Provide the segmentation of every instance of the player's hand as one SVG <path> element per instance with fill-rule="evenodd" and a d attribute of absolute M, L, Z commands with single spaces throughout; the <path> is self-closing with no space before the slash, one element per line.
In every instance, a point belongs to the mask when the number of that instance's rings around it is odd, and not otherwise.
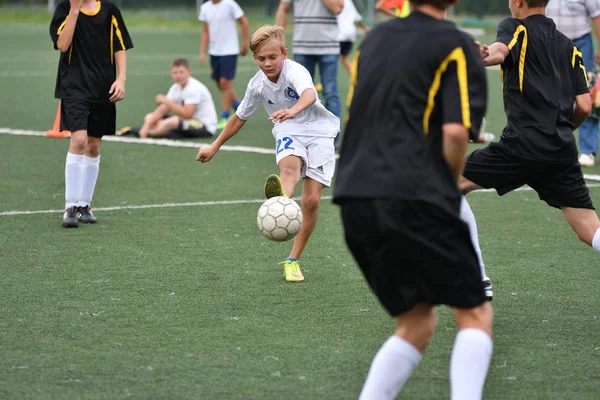
<path fill-rule="evenodd" d="M 243 44 L 240 49 L 240 54 L 241 56 L 245 56 L 246 55 L 248 50 L 248 46 L 247 44 Z"/>
<path fill-rule="evenodd" d="M 295 118 L 298 114 L 299 113 L 292 108 L 288 109 L 285 109 L 279 110 L 273 113 L 268 119 L 277 122 L 281 122 L 279 123 L 286 121 L 286 120 Z"/>
<path fill-rule="evenodd" d="M 70 0 L 70 5 L 71 9 L 79 10 L 83 5 L 84 0 Z"/>
<path fill-rule="evenodd" d="M 158 94 L 157 96 L 156 94 L 155 101 L 157 105 L 159 105 L 163 104 L 167 101 L 167 97 L 166 96 L 162 94 Z"/>
<path fill-rule="evenodd" d="M 200 54 L 200 56 L 199 61 L 201 66 L 204 66 L 206 62 L 206 55 L 204 54 Z"/>
<path fill-rule="evenodd" d="M 483 59 L 487 58 L 489 55 L 489 47 L 486 45 L 481 44 L 479 41 L 475 41 L 476 46 L 477 45 L 480 55 L 482 58 Z"/>
<path fill-rule="evenodd" d="M 112 85 L 109 91 L 110 96 L 109 100 L 114 103 L 115 103 L 122 100 L 125 96 L 125 83 L 123 79 L 118 78 Z"/>
<path fill-rule="evenodd" d="M 217 150 L 213 145 L 208 145 L 210 146 L 202 147 L 200 148 L 198 154 L 196 158 L 196 160 L 201 162 L 204 163 L 210 161 L 213 157 L 216 154 Z"/>

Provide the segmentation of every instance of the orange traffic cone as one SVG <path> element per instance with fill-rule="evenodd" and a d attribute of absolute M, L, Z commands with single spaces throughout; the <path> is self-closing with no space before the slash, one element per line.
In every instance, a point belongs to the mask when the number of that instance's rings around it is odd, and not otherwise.
<path fill-rule="evenodd" d="M 47 131 L 46 132 L 45 136 L 47 137 L 54 138 L 68 138 L 71 136 L 71 132 L 67 130 L 62 131 L 60 130 L 60 126 L 61 106 L 59 101 L 58 109 L 55 120 L 54 125 L 52 129 Z"/>

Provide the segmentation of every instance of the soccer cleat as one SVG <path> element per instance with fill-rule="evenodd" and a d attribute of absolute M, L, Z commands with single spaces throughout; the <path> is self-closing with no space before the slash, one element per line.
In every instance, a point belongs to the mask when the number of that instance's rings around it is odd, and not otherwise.
<path fill-rule="evenodd" d="M 323 87 L 322 83 L 318 83 L 313 86 L 315 86 L 315 90 L 320 93 L 321 91 L 322 93 Z"/>
<path fill-rule="evenodd" d="M 83 206 L 78 207 L 78 211 L 77 218 L 79 222 L 92 224 L 97 222 L 97 218 L 93 215 L 92 211 L 89 205 L 88 205 L 84 207 L 81 207 Z"/>
<path fill-rule="evenodd" d="M 484 291 L 485 293 L 486 298 L 488 301 L 492 301 L 493 297 L 493 288 L 491 282 L 491 280 L 486 276 L 483 280 Z"/>
<path fill-rule="evenodd" d="M 66 209 L 63 215 L 63 221 L 62 223 L 64 227 L 69 228 L 77 227 L 78 225 L 78 220 L 77 216 L 78 212 L 78 207 L 73 206 Z"/>
<path fill-rule="evenodd" d="M 595 159 L 593 154 L 581 154 L 578 160 L 582 167 L 591 167 L 595 166 Z"/>
<path fill-rule="evenodd" d="M 284 276 L 286 281 L 291 282 L 301 282 L 305 280 L 300 269 L 298 261 L 287 260 L 282 263 L 284 266 Z"/>
<path fill-rule="evenodd" d="M 222 118 L 218 121 L 217 128 L 219 130 L 223 130 L 225 127 L 228 121 L 228 118 Z"/>
<path fill-rule="evenodd" d="M 264 186 L 265 195 L 267 199 L 278 196 L 286 196 L 283 190 L 282 183 L 278 175 L 272 173 L 267 179 Z"/>

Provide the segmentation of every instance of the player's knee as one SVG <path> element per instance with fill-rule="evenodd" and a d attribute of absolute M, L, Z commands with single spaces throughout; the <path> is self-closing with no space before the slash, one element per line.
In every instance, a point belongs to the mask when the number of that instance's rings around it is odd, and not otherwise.
<path fill-rule="evenodd" d="M 302 209 L 304 213 L 315 213 L 318 211 L 320 204 L 320 196 L 319 196 L 315 194 L 310 194 L 306 195 L 303 195 L 301 205 L 302 205 Z"/>
<path fill-rule="evenodd" d="M 99 156 L 100 152 L 100 142 L 94 141 L 88 141 L 87 146 L 86 144 L 85 154 L 90 157 L 94 158 Z"/>
<path fill-rule="evenodd" d="M 231 89 L 232 85 L 232 81 L 228 79 L 222 78 L 219 81 L 218 85 L 221 90 L 227 90 Z"/>
<path fill-rule="evenodd" d="M 454 312 L 459 330 L 467 328 L 475 328 L 483 330 L 491 334 L 493 322 L 493 310 L 491 304 L 487 301 L 476 307 L 469 309 L 454 309 Z"/>
<path fill-rule="evenodd" d="M 144 120 L 145 123 L 149 122 L 149 121 L 152 117 L 152 113 L 149 113 L 145 115 Z"/>
<path fill-rule="evenodd" d="M 87 137 L 85 133 L 81 133 L 83 134 L 74 134 L 72 135 L 70 140 L 69 151 L 72 153 L 77 154 L 81 154 L 85 151 L 87 142 Z"/>

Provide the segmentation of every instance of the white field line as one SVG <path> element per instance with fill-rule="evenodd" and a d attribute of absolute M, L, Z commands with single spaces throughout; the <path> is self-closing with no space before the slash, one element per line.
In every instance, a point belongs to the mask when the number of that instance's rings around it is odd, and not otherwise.
<path fill-rule="evenodd" d="M 204 143 L 180 141 L 167 139 L 142 139 L 129 137 L 115 136 L 103 136 L 104 141 L 123 143 L 153 145 L 170 147 L 191 148 L 198 148 L 207 146 L 208 144 Z M 275 149 L 247 146 L 233 146 L 223 145 L 220 150 L 226 151 L 243 152 L 259 154 L 275 154 Z M 4 134 L 26 136 L 45 136 L 45 133 L 41 131 L 25 130 L 6 128 L 0 128 L 0 134 Z M 600 175 L 592 174 L 584 174 L 585 180 L 600 181 Z"/>
<path fill-rule="evenodd" d="M 195 207 L 202 206 L 225 205 L 248 204 L 260 204 L 266 200 L 264 199 L 243 199 L 241 200 L 205 201 L 199 202 L 168 203 L 140 205 L 131 205 L 93 208 L 94 212 L 101 211 L 118 211 L 125 210 L 148 209 L 164 208 L 183 207 Z M 22 210 L 4 211 L 0 212 L 0 217 L 5 216 L 32 215 L 35 214 L 57 214 L 65 211 L 61 209 L 56 209 L 54 210 Z M 483 189 L 472 193 L 495 193 L 495 189 Z M 525 186 L 517 189 L 514 191 L 533 191 L 530 187 Z M 600 184 L 588 184 L 588 188 L 596 188 L 600 187 Z M 333 196 L 323 196 L 321 200 L 331 200 Z M 300 198 L 295 198 L 295 200 L 300 200 Z"/>
<path fill-rule="evenodd" d="M 168 139 L 142 139 L 130 137 L 114 136 L 104 136 L 102 141 L 135 144 L 139 144 L 185 148 L 197 148 L 208 146 L 208 144 L 204 143 L 184 141 L 180 141 Z M 223 145 L 220 150 L 226 151 L 243 152 L 250 153 L 275 155 L 275 149 L 258 147 L 244 146 L 237 146 Z M 44 137 L 46 133 L 41 131 L 0 128 L 0 134 L 16 135 L 23 136 L 33 136 Z"/>

